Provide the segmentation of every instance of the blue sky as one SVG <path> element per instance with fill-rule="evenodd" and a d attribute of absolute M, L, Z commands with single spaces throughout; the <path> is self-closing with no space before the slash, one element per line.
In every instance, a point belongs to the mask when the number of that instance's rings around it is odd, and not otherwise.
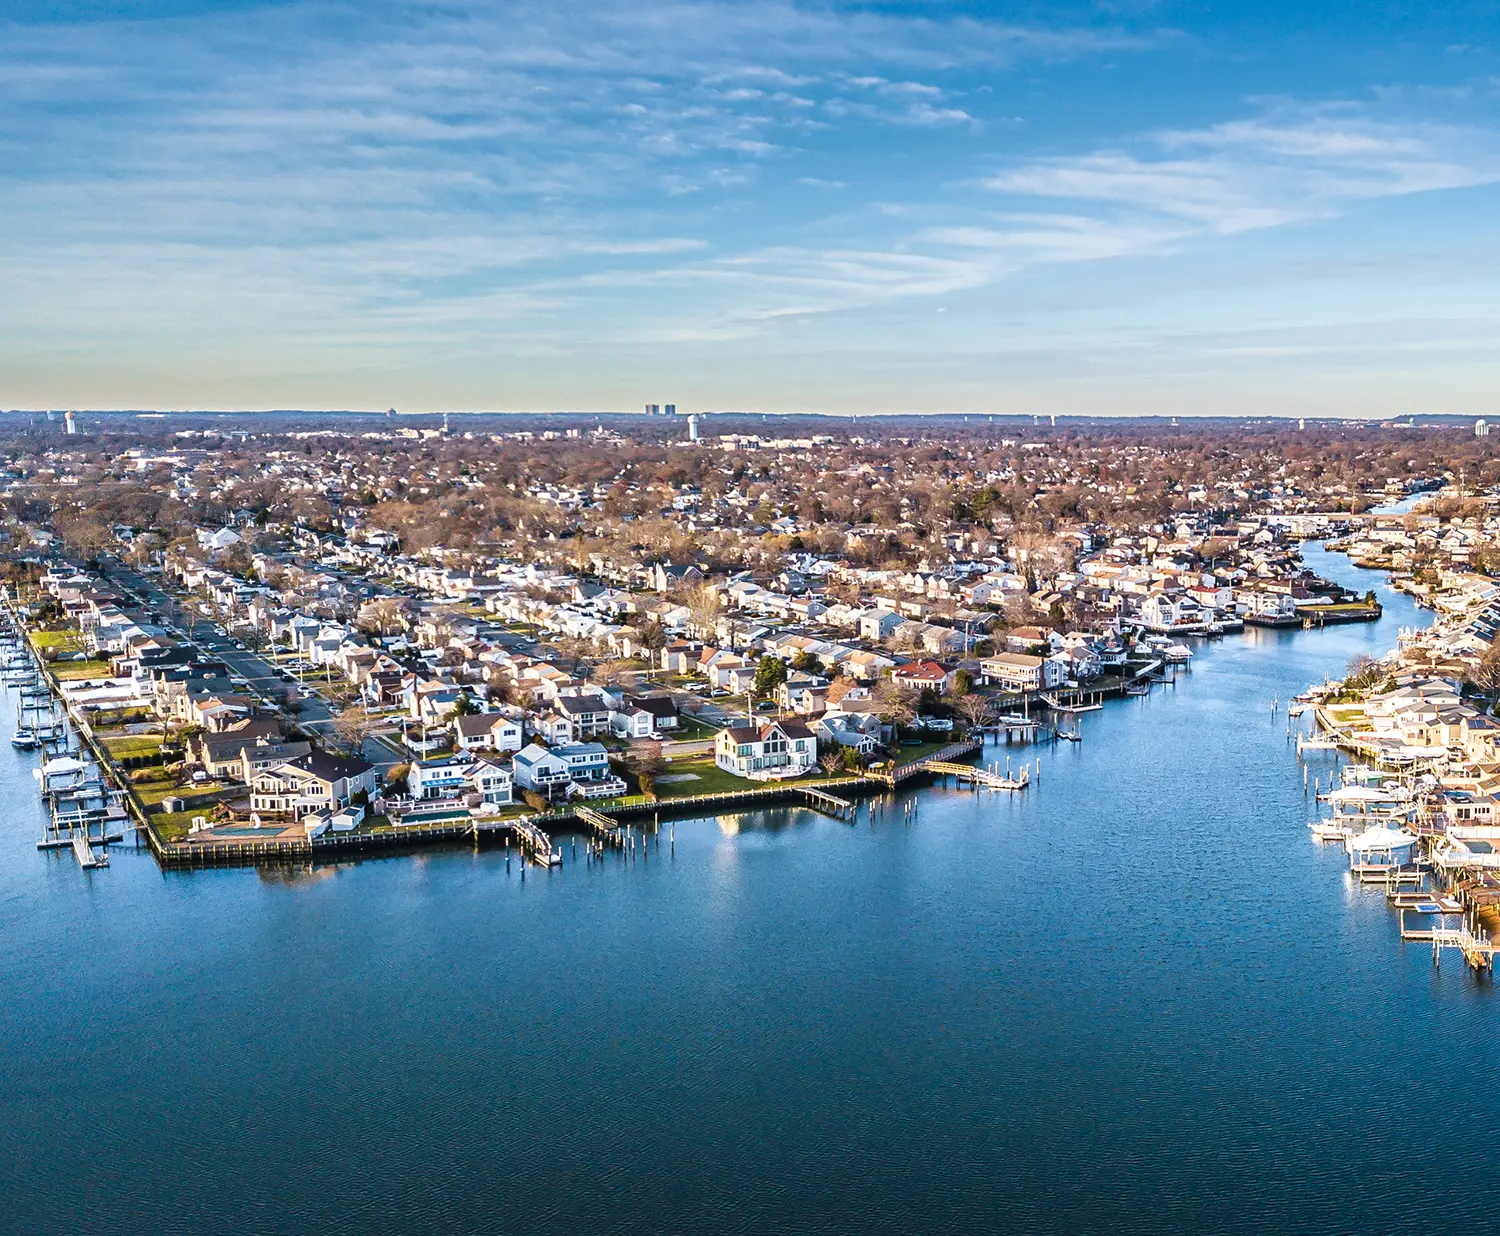
<path fill-rule="evenodd" d="M 1415 412 L 1500 413 L 1500 18 L 1493 3 L 1052 3 L 607 0 L 297 3 L 8 3 L 0 40 L 0 406 L 632 410 L 651 400 L 696 410 L 1350 415 Z"/>

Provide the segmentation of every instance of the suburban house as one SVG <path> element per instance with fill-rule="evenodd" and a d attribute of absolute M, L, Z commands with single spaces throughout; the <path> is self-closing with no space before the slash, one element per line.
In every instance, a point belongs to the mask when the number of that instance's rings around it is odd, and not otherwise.
<path fill-rule="evenodd" d="M 1002 653 L 981 661 L 981 672 L 984 683 L 999 686 L 1008 690 L 1035 691 L 1057 687 L 1065 680 L 1066 670 L 1060 660 L 1019 653 Z"/>
<path fill-rule="evenodd" d="M 1038 648 L 1044 648 L 1051 651 L 1059 646 L 1057 633 L 1034 625 L 1027 625 L 1015 628 L 1006 634 L 1006 647 L 1009 652 L 1028 652 Z"/>
<path fill-rule="evenodd" d="M 413 762 L 408 775 L 408 789 L 413 799 L 445 799 L 477 794 L 483 802 L 499 805 L 512 803 L 512 771 L 486 755 L 456 754 L 445 758 Z"/>
<path fill-rule="evenodd" d="M 890 637 L 905 620 L 901 615 L 890 609 L 878 609 L 865 613 L 859 620 L 859 633 L 862 638 L 875 642 L 880 642 Z"/>
<path fill-rule="evenodd" d="M 456 718 L 453 724 L 456 744 L 461 751 L 470 752 L 482 750 L 499 751 L 519 751 L 524 744 L 522 720 L 494 713 L 481 713 Z"/>
<path fill-rule="evenodd" d="M 555 791 L 564 790 L 571 779 L 569 765 L 548 748 L 533 742 L 514 755 L 512 764 L 515 786 L 551 797 Z"/>
<path fill-rule="evenodd" d="M 801 775 L 816 765 L 817 739 L 811 729 L 802 722 L 782 720 L 753 725 L 730 726 L 718 732 L 715 739 L 715 761 L 719 768 L 742 777 L 758 780 Z"/>
<path fill-rule="evenodd" d="M 651 584 L 657 592 L 664 593 L 700 584 L 704 578 L 701 570 L 693 564 L 657 564 L 651 570 Z"/>
<path fill-rule="evenodd" d="M 882 727 L 879 717 L 870 713 L 827 713 L 814 720 L 810 725 L 821 747 L 832 749 L 843 747 L 852 748 L 862 755 L 874 755 L 880 744 Z"/>
<path fill-rule="evenodd" d="M 628 703 L 610 713 L 610 732 L 617 737 L 628 739 L 643 739 L 653 736 L 655 719 L 652 712 Z"/>
<path fill-rule="evenodd" d="M 896 667 L 891 673 L 892 682 L 906 689 L 916 691 L 930 690 L 937 694 L 943 694 L 951 684 L 951 676 L 938 662 L 928 660 L 910 662 Z"/>
<path fill-rule="evenodd" d="M 315 750 L 298 759 L 282 762 L 257 774 L 252 781 L 251 810 L 260 815 L 296 819 L 308 814 L 334 810 L 347 805 L 357 794 L 374 792 L 376 779 L 374 766 L 361 759 L 346 758 Z"/>
<path fill-rule="evenodd" d="M 611 727 L 611 705 L 601 692 L 589 692 L 569 695 L 560 695 L 553 703 L 554 711 L 568 720 L 576 737 L 586 739 L 609 731 Z"/>

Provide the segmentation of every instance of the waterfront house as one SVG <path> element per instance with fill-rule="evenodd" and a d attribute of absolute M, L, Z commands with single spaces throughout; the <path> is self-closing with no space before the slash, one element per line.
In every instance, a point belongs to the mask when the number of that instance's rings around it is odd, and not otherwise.
<path fill-rule="evenodd" d="M 729 726 L 717 733 L 715 740 L 715 761 L 718 767 L 739 776 L 757 780 L 800 775 L 815 766 L 818 739 L 807 725 L 793 721 L 772 721 L 754 725 Z"/>
<path fill-rule="evenodd" d="M 931 691 L 936 694 L 944 694 L 951 685 L 952 677 L 939 663 L 929 660 L 911 662 L 896 667 L 891 673 L 891 681 L 904 689 L 915 691 Z"/>
<path fill-rule="evenodd" d="M 408 788 L 412 798 L 421 800 L 448 799 L 477 795 L 481 801 L 495 805 L 506 805 L 512 802 L 513 775 L 511 769 L 503 765 L 492 755 L 464 753 L 438 759 L 413 762 L 408 775 Z"/>
<path fill-rule="evenodd" d="M 597 743 L 573 743 L 554 749 L 553 753 L 567 768 L 570 783 L 566 791 L 570 796 L 586 798 L 617 797 L 626 793 L 627 787 L 624 781 L 611 771 L 606 748 Z"/>
<path fill-rule="evenodd" d="M 1237 613 L 1249 624 L 1268 626 L 1291 626 L 1300 624 L 1295 598 L 1289 593 L 1255 589 L 1240 589 L 1235 593 Z"/>
<path fill-rule="evenodd" d="M 981 661 L 981 673 L 984 684 L 999 686 L 1010 691 L 1038 691 L 1059 686 L 1066 680 L 1067 668 L 1061 659 L 1017 653 L 1001 653 Z"/>
<path fill-rule="evenodd" d="M 557 793 L 564 791 L 571 780 L 569 765 L 553 751 L 534 742 L 515 754 L 512 765 L 515 786 L 542 794 L 550 799 Z"/>
<path fill-rule="evenodd" d="M 1191 596 L 1186 594 L 1174 596 L 1162 590 L 1157 590 L 1148 595 L 1141 604 L 1139 615 L 1140 624 L 1144 629 L 1156 633 L 1167 634 L 1195 632 L 1203 629 L 1208 619 L 1201 604 Z"/>
<path fill-rule="evenodd" d="M 333 810 L 347 805 L 356 795 L 372 793 L 375 788 L 375 767 L 362 759 L 346 758 L 315 750 L 300 758 L 283 762 L 256 774 L 252 781 L 251 810 L 262 816 L 298 819 L 307 814 Z"/>

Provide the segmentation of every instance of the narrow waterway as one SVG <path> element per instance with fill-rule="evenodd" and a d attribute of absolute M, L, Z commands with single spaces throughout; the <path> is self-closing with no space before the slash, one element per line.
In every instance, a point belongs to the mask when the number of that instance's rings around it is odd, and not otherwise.
<path fill-rule="evenodd" d="M 1017 798 L 927 789 L 910 828 L 897 811 L 852 827 L 796 810 L 681 823 L 646 861 L 521 874 L 498 854 L 462 850 L 339 865 L 296 876 L 226 871 L 163 874 L 144 852 L 116 848 L 111 869 L 85 875 L 67 854 L 41 855 L 31 756 L 0 749 L 0 991 L 0 1228 L 31 1233 L 635 1232 L 639 1231 L 1412 1232 L 1486 1222 L 1500 1009 L 1492 987 L 1405 945 L 1381 895 L 1350 886 L 1341 850 L 1317 848 L 1284 713 L 1269 708 L 1426 617 L 1368 573 L 1311 549 L 1314 570 L 1382 597 L 1383 621 L 1313 632 L 1254 632 L 1203 645 L 1177 686 L 1084 717 L 1084 742 L 1041 749 L 1041 783 Z"/>

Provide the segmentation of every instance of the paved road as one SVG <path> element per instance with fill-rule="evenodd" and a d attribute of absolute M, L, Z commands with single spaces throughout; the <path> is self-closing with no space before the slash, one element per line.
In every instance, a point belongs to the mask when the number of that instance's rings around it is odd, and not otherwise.
<path fill-rule="evenodd" d="M 197 602 L 190 599 L 185 601 L 166 592 L 157 580 L 113 559 L 109 565 L 109 572 L 114 581 L 135 596 L 145 607 L 158 615 L 160 624 L 206 653 L 223 660 L 234 674 L 246 680 L 253 692 L 278 704 L 285 689 L 291 686 L 270 661 L 247 649 L 238 647 L 218 624 L 193 611 Z M 296 718 L 298 723 L 310 729 L 327 731 L 332 715 L 326 702 L 317 696 L 299 701 L 302 707 Z"/>

